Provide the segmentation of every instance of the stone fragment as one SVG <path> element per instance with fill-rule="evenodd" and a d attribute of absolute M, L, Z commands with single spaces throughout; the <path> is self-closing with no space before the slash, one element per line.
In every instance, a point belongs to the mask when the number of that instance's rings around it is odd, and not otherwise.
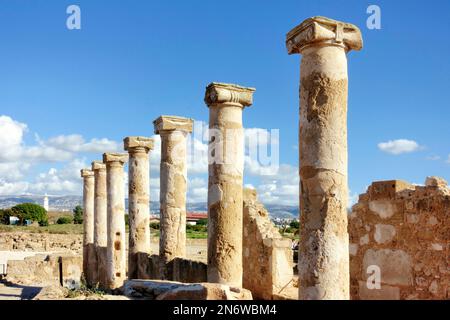
<path fill-rule="evenodd" d="M 375 226 L 375 230 L 374 237 L 375 241 L 380 244 L 383 244 L 391 242 L 394 238 L 396 234 L 396 230 L 394 226 L 390 225 L 380 224 L 376 224 Z"/>
<path fill-rule="evenodd" d="M 444 179 L 440 177 L 432 176 L 426 178 L 425 184 L 427 187 L 431 187 L 446 188 L 448 185 L 447 181 Z"/>
<path fill-rule="evenodd" d="M 246 188 L 244 191 L 244 199 L 243 220 L 244 224 L 243 235 L 243 287 L 250 290 L 255 299 L 272 300 L 275 295 L 283 295 L 288 298 L 287 293 L 294 293 L 293 299 L 298 299 L 298 290 L 291 291 L 293 279 L 293 260 L 292 241 L 288 239 L 284 239 L 270 219 L 268 213 L 264 207 L 257 199 L 255 190 Z"/>
<path fill-rule="evenodd" d="M 160 300 L 252 300 L 251 292 L 245 289 L 233 287 L 221 284 L 205 283 L 191 284 L 169 281 L 147 280 L 128 280 L 124 286 L 124 295 L 137 299 Z"/>
<path fill-rule="evenodd" d="M 412 285 L 412 267 L 411 258 L 404 250 L 396 250 L 384 249 L 376 250 L 370 249 L 365 252 L 362 265 L 364 271 L 368 270 L 368 267 L 373 265 L 379 267 L 381 272 L 381 282 L 385 284 L 394 285 Z M 367 280 L 367 273 L 364 272 L 364 280 Z"/>

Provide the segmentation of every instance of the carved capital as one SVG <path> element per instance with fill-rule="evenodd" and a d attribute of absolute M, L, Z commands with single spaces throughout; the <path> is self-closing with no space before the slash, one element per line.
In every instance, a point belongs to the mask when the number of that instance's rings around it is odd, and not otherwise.
<path fill-rule="evenodd" d="M 99 170 L 104 170 L 106 169 L 106 165 L 103 162 L 99 161 L 95 161 L 93 162 L 92 163 L 92 171 Z"/>
<path fill-rule="evenodd" d="M 155 134 L 159 134 L 163 131 L 183 131 L 188 133 L 192 132 L 193 128 L 193 120 L 188 118 L 181 117 L 175 116 L 161 116 L 153 122 L 154 126 L 154 130 Z"/>
<path fill-rule="evenodd" d="M 94 172 L 92 170 L 88 169 L 83 169 L 79 172 L 81 173 L 81 177 L 83 178 L 94 177 Z"/>
<path fill-rule="evenodd" d="M 246 107 L 252 105 L 253 101 L 253 94 L 256 90 L 255 88 L 245 87 L 233 84 L 219 83 L 213 82 L 206 87 L 205 100 L 204 98 L 205 103 L 209 106 L 220 105 L 220 104 L 236 106 L 242 107 Z"/>
<path fill-rule="evenodd" d="M 103 162 L 106 163 L 112 163 L 117 162 L 123 165 L 124 164 L 127 162 L 129 157 L 128 154 L 122 153 L 107 153 L 103 154 Z"/>
<path fill-rule="evenodd" d="M 362 36 L 359 28 L 352 24 L 342 22 L 323 17 L 318 16 L 316 17 L 308 18 L 288 33 L 286 39 L 286 43 L 288 54 L 294 54 L 301 53 L 304 48 L 312 46 L 335 45 L 344 47 L 346 51 L 355 50 L 359 50 L 362 48 L 363 44 Z"/>
<path fill-rule="evenodd" d="M 152 138 L 146 137 L 126 137 L 124 140 L 124 148 L 126 151 L 133 152 L 133 150 L 138 148 L 141 149 L 145 149 L 146 152 L 148 152 L 154 148 L 154 141 Z"/>

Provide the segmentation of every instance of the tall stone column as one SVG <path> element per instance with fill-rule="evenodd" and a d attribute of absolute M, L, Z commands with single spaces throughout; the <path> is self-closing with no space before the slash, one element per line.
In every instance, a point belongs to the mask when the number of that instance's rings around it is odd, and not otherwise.
<path fill-rule="evenodd" d="M 150 221 L 149 192 L 150 186 L 149 182 L 150 176 L 149 153 L 153 148 L 153 139 L 144 137 L 128 137 L 124 139 L 124 148 L 129 154 L 129 200 L 128 204 L 129 210 L 129 241 L 128 264 L 128 279 L 143 279 L 148 278 L 146 270 L 146 266 L 150 252 L 150 234 L 149 219 Z"/>
<path fill-rule="evenodd" d="M 242 286 L 243 267 L 242 262 L 243 200 L 244 141 L 244 136 L 242 122 L 242 110 L 246 107 L 251 105 L 255 89 L 242 87 L 234 84 L 212 83 L 206 88 L 205 101 L 209 108 L 209 127 L 210 131 L 209 154 L 208 213 L 208 263 L 207 274 L 208 282 L 225 284 L 238 287 Z"/>
<path fill-rule="evenodd" d="M 162 116 L 154 121 L 155 133 L 160 135 L 161 139 L 160 189 L 160 274 L 162 279 L 169 279 L 170 275 L 169 262 L 177 257 L 185 257 L 186 251 L 186 202 L 187 180 L 187 146 L 186 139 L 188 134 L 192 131 L 193 121 L 190 119 L 172 116 Z"/>
<path fill-rule="evenodd" d="M 125 196 L 124 165 L 128 159 L 128 154 L 112 153 L 105 153 L 103 157 L 107 172 L 107 262 L 107 289 L 112 290 L 120 288 L 126 278 L 125 219 Z"/>
<path fill-rule="evenodd" d="M 81 176 L 83 179 L 83 272 L 87 285 L 90 286 L 96 282 L 96 266 L 94 244 L 94 173 L 88 169 L 81 169 Z"/>
<path fill-rule="evenodd" d="M 300 73 L 300 130 L 299 134 L 300 178 L 300 198 L 301 216 L 299 258 L 298 268 L 299 272 L 299 299 L 349 299 L 349 242 L 347 228 L 348 185 L 347 178 L 347 105 L 348 84 L 346 53 L 351 50 L 360 50 L 362 46 L 362 39 L 360 31 L 356 26 L 322 17 L 314 17 L 306 20 L 288 33 L 286 43 L 289 54 L 302 54 Z"/>
<path fill-rule="evenodd" d="M 92 162 L 92 170 L 95 176 L 94 217 L 94 247 L 96 252 L 97 270 L 97 280 L 100 288 L 106 288 L 107 284 L 106 269 L 106 263 L 107 259 L 106 255 L 107 245 L 107 181 L 106 166 L 103 162 L 97 161 Z"/>

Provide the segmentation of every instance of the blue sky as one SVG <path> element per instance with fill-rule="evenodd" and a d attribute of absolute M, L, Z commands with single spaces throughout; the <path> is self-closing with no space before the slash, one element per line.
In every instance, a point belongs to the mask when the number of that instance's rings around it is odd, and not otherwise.
<path fill-rule="evenodd" d="M 243 112 L 245 128 L 280 129 L 280 159 L 282 170 L 272 176 L 261 176 L 249 169 L 245 183 L 257 187 L 263 201 L 297 204 L 296 189 L 298 110 L 299 55 L 288 56 L 285 47 L 285 34 L 307 17 L 319 15 L 353 23 L 361 28 L 365 48 L 348 54 L 349 78 L 349 183 L 352 194 L 361 193 L 371 181 L 396 178 L 422 184 L 428 175 L 438 175 L 450 180 L 450 107 L 450 40 L 450 1 L 407 1 L 226 1 L 124 1 L 2 0 L 0 4 L 0 38 L 2 42 L 0 53 L 0 115 L 4 116 L 0 122 L 0 175 L 0 194 L 22 193 L 81 194 L 78 167 L 99 158 L 102 148 L 119 148 L 122 138 L 129 135 L 153 135 L 152 121 L 162 114 L 186 116 L 201 121 L 208 121 L 208 110 L 203 101 L 205 86 L 212 81 L 228 82 L 255 87 L 254 105 Z M 194 202 L 204 197 L 206 176 L 203 171 L 190 172 Z M 71 3 L 81 7 L 81 30 L 68 30 L 66 9 Z M 368 30 L 366 8 L 372 4 L 381 7 L 381 30 Z M 13 155 L 4 155 L 14 149 L 21 153 L 20 161 Z M 400 139 L 408 139 L 384 145 L 384 150 L 378 145 Z M 152 173 L 155 182 L 158 173 Z"/>

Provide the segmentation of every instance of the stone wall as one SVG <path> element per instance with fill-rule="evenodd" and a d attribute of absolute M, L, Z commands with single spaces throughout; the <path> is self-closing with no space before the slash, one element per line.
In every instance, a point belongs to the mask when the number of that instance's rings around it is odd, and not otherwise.
<path fill-rule="evenodd" d="M 15 232 L 7 232 L 5 233 L 1 233 L 0 240 L 0 250 L 9 251 L 38 251 L 42 252 L 57 251 L 72 251 L 77 253 L 81 253 L 82 247 L 82 235 L 68 234 L 59 234 L 37 233 Z"/>
<path fill-rule="evenodd" d="M 189 283 L 207 282 L 207 265 L 203 262 L 192 260 L 179 258 L 175 258 L 165 265 L 167 280 Z M 146 270 L 146 277 L 149 279 L 161 279 L 160 266 L 161 268 L 160 260 L 160 256 L 156 255 L 149 255 L 146 260 L 143 257 L 139 257 L 139 263 L 144 263 L 139 267 Z"/>
<path fill-rule="evenodd" d="M 6 280 L 16 284 L 29 284 L 46 286 L 57 285 L 61 285 L 68 288 L 76 288 L 80 287 L 82 270 L 82 256 L 63 256 L 55 254 L 56 255 L 37 255 L 32 257 L 28 257 L 23 260 L 9 260 L 8 262 L 7 275 Z"/>
<path fill-rule="evenodd" d="M 450 235 L 450 190 L 443 178 L 429 177 L 425 186 L 415 186 L 403 181 L 398 180 L 373 182 L 365 194 L 360 195 L 358 203 L 353 206 L 349 221 L 350 250 L 351 288 L 352 299 L 449 299 L 450 277 L 449 251 Z M 371 284 L 377 272 L 373 266 L 378 266 L 381 276 L 381 289 L 368 289 L 367 278 Z"/>
<path fill-rule="evenodd" d="M 281 295 L 283 291 L 288 292 L 293 283 L 293 252 L 291 248 L 291 240 L 282 238 L 278 230 L 269 219 L 268 213 L 262 204 L 257 201 L 256 191 L 245 188 L 244 193 L 243 222 L 243 287 L 250 290 L 255 299 L 259 299 L 270 300 L 274 299 L 274 295 Z M 295 294 L 298 290 L 294 290 Z"/>

